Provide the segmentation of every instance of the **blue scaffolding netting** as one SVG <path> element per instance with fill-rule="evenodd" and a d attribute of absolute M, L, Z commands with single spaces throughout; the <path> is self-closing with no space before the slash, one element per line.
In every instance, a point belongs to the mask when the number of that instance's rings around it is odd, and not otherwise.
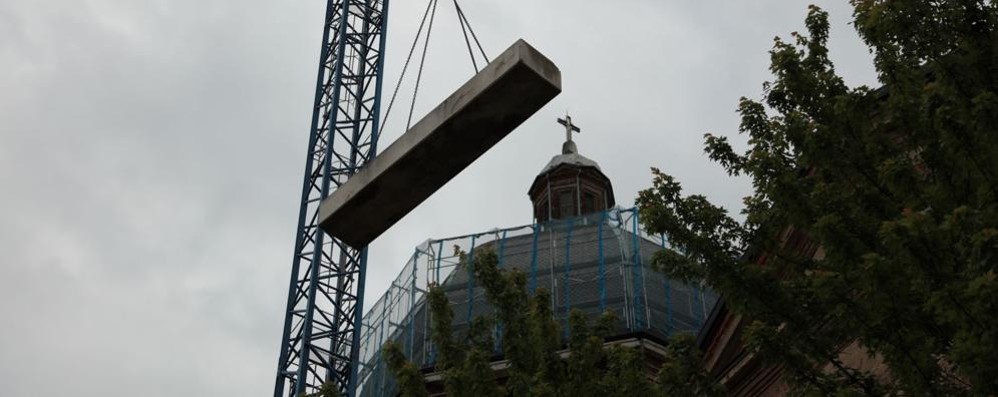
<path fill-rule="evenodd" d="M 394 379 L 382 361 L 381 348 L 387 341 L 399 342 L 410 360 L 425 367 L 434 365 L 434 348 L 430 339 L 430 318 L 424 298 L 430 285 L 439 285 L 446 291 L 454 316 L 453 326 L 456 336 L 465 333 L 474 317 L 491 314 L 492 310 L 485 297 L 485 291 L 476 284 L 464 263 L 473 263 L 475 253 L 491 250 L 497 252 L 499 268 L 516 269 L 527 274 L 529 292 L 543 287 L 551 292 L 553 312 L 565 333 L 569 311 L 580 310 L 594 319 L 606 311 L 613 311 L 619 320 L 618 329 L 620 334 L 643 332 L 664 338 L 679 332 L 697 332 L 716 301 L 716 295 L 699 285 L 690 285 L 670 279 L 649 267 L 652 256 L 660 249 L 671 249 L 666 236 L 648 234 L 641 230 L 637 209 L 613 209 L 576 218 L 495 230 L 470 235 L 427 241 L 417 247 L 404 268 L 388 289 L 365 314 L 362 325 L 358 395 L 364 396 L 388 396 L 396 393 Z M 501 324 L 494 331 L 498 337 L 502 333 Z"/>

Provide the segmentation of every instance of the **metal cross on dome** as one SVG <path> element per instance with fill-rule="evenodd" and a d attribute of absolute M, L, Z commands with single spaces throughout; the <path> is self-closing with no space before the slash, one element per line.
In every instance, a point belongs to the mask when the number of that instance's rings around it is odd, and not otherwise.
<path fill-rule="evenodd" d="M 571 143 L 572 139 L 572 132 L 581 132 L 580 128 L 572 123 L 572 119 L 566 112 L 566 117 L 563 119 L 557 119 L 558 123 L 566 127 L 566 141 Z"/>

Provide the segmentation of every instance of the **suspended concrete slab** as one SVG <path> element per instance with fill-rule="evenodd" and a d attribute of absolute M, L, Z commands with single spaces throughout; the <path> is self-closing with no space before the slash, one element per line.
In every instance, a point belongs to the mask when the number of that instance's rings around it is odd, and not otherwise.
<path fill-rule="evenodd" d="M 561 74 L 556 65 L 524 41 L 520 39 L 451 95 L 321 203 L 319 210 L 320 228 L 355 248 L 366 246 L 458 174 L 561 92 Z"/>

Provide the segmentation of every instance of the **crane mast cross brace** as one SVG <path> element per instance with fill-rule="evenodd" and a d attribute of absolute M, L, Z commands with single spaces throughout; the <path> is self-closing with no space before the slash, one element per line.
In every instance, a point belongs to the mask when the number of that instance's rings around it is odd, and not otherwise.
<path fill-rule="evenodd" d="M 317 393 L 326 384 L 349 396 L 356 395 L 367 251 L 366 245 L 484 153 L 560 92 L 560 71 L 548 59 L 521 40 L 508 49 L 389 147 L 384 158 L 377 157 L 388 0 L 328 0 L 324 27 L 297 230 L 274 397 Z M 407 195 L 385 193 L 405 191 Z"/>
<path fill-rule="evenodd" d="M 320 202 L 376 155 L 380 123 L 384 57 L 389 0 L 327 0 L 308 143 L 305 170 L 278 365 L 276 372 L 274 397 L 290 396 L 297 397 L 303 393 L 316 393 L 323 384 L 329 384 L 351 397 L 356 387 L 358 351 L 363 306 L 366 248 L 349 246 L 334 238 L 329 238 L 318 228 L 317 215 Z"/>

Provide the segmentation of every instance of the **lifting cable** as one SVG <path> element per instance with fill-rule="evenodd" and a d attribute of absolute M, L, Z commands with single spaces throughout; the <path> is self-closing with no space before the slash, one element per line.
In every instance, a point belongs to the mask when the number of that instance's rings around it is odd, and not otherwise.
<path fill-rule="evenodd" d="M 411 126 L 412 118 L 424 67 L 429 43 L 435 17 L 436 9 L 438 2 L 437 0 L 431 0 L 432 6 L 432 10 L 422 53 L 416 80 L 406 127 L 405 131 L 408 131 Z"/>
<path fill-rule="evenodd" d="M 424 13 L 423 18 L 417 31 L 416 37 L 413 42 L 406 60 L 403 67 L 402 71 L 389 103 L 384 119 L 386 125 L 401 85 L 404 80 L 404 78 L 424 27 L 431 10 L 432 5 L 435 4 L 435 0 L 429 0 L 428 4 Z M 382 124 L 382 129 L 385 127 Z"/>
<path fill-rule="evenodd" d="M 471 26 L 471 25 L 457 0 L 453 0 L 458 17 L 466 43 L 472 63 L 476 73 L 480 72 L 475 59 L 476 57 L 472 49 L 468 34 L 470 32 L 471 36 L 474 40 L 477 47 L 481 53 L 486 65 L 490 62 L 483 48 Z"/>
<path fill-rule="evenodd" d="M 407 120 L 406 131 L 410 128 L 426 59 L 427 52 L 436 12 L 438 0 L 428 0 L 427 6 L 405 62 L 400 76 L 388 105 L 384 118 L 385 122 L 382 126 L 382 130 L 387 122 L 397 96 L 423 32 L 425 26 L 427 34 L 423 40 L 423 46 L 411 103 Z M 490 61 L 483 48 L 466 15 L 457 0 L 453 0 L 454 5 L 475 73 L 479 72 L 475 53 L 471 43 L 472 39 L 486 64 Z"/>

